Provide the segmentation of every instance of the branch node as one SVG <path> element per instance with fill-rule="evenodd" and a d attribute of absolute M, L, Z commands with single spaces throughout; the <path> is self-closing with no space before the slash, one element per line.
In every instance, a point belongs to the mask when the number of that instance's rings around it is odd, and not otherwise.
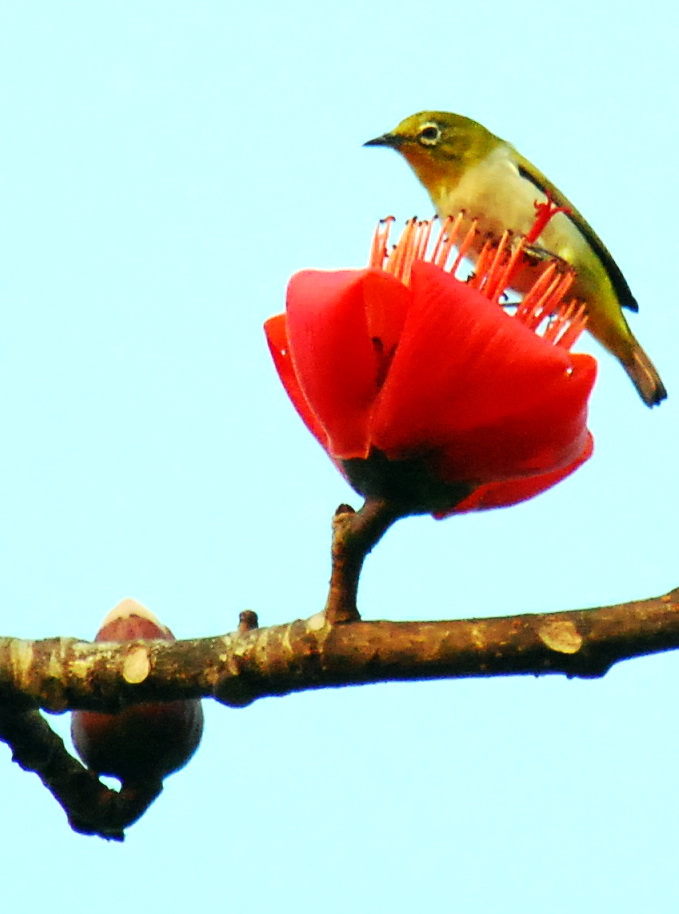
<path fill-rule="evenodd" d="M 243 633 L 259 628 L 258 616 L 257 613 L 251 610 L 245 610 L 240 613 L 239 619 L 238 632 Z"/>

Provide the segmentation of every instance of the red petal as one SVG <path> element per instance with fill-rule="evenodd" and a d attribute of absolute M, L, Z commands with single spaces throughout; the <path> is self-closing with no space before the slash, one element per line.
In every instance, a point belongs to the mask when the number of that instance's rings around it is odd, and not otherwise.
<path fill-rule="evenodd" d="M 280 314 L 267 320 L 264 327 L 271 354 L 280 379 L 289 397 L 303 421 L 309 430 L 326 450 L 328 446 L 327 436 L 308 403 L 299 385 L 291 360 L 287 334 L 286 315 Z"/>
<path fill-rule="evenodd" d="M 582 451 L 574 461 L 560 470 L 525 479 L 481 485 L 469 496 L 450 511 L 435 514 L 438 520 L 455 514 L 510 506 L 531 499 L 557 484 L 579 468 L 593 453 L 593 437 L 588 434 Z"/>
<path fill-rule="evenodd" d="M 379 399 L 372 428 L 374 444 L 392 457 L 407 456 L 414 448 L 435 448 L 454 440 L 463 432 L 505 421 L 509 415 L 527 413 L 533 404 L 543 402 L 549 390 L 561 384 L 572 363 L 570 354 L 546 342 L 477 292 L 430 263 L 415 263 L 412 276 L 413 303 L 407 317 L 398 349 Z"/>
<path fill-rule="evenodd" d="M 307 271 L 294 275 L 288 287 L 287 310 L 287 329 L 294 372 L 307 404 L 313 404 L 313 413 L 327 435 L 327 449 L 333 457 L 343 459 L 366 457 L 370 449 L 369 420 L 378 391 L 385 358 L 396 344 L 410 299 L 410 292 L 395 278 L 377 270 L 332 272 Z"/>
<path fill-rule="evenodd" d="M 529 410 L 522 411 L 520 402 L 516 404 L 514 413 L 487 426 L 463 430 L 447 445 L 441 448 L 430 463 L 438 476 L 445 481 L 474 480 L 500 480 L 538 475 L 558 470 L 572 463 L 582 452 L 588 437 L 586 424 L 588 399 L 596 376 L 596 362 L 590 355 L 572 355 L 573 372 L 563 376 L 561 382 L 545 389 L 541 403 L 531 403 Z"/>

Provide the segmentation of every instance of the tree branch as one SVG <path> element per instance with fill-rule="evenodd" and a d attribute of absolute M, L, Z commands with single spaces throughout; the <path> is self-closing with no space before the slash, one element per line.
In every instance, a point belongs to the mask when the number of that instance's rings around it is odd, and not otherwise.
<path fill-rule="evenodd" d="M 14 761 L 24 770 L 36 773 L 67 814 L 69 823 L 74 831 L 87 835 L 97 835 L 106 839 L 123 841 L 125 828 L 137 820 L 162 791 L 162 784 L 124 787 L 119 791 L 109 789 L 90 771 L 68 753 L 61 739 L 37 711 L 13 713 L 0 709 L 0 739 L 12 747 Z"/>
<path fill-rule="evenodd" d="M 423 622 L 358 622 L 330 626 L 323 613 L 283 625 L 261 628 L 240 627 L 240 631 L 216 637 L 181 641 L 135 641 L 120 643 L 89 643 L 63 637 L 36 641 L 0 637 L 0 702 L 5 711 L 23 711 L 38 707 L 54 712 L 82 708 L 113 712 L 136 702 L 212 697 L 232 707 L 242 707 L 259 698 L 312 689 L 383 682 L 487 676 L 563 674 L 585 678 L 602 677 L 615 662 L 679 647 L 679 588 L 664 596 L 592 609 L 494 618 Z M 139 653 L 146 655 L 148 674 L 139 682 Z"/>
<path fill-rule="evenodd" d="M 63 637 L 36 641 L 0 637 L 0 738 L 11 746 L 14 760 L 23 768 L 36 773 L 66 811 L 72 828 L 79 832 L 122 841 L 124 828 L 139 818 L 163 788 L 158 785 L 112 791 L 72 757 L 35 708 L 56 712 L 81 708 L 112 712 L 138 702 L 210 697 L 232 707 L 243 707 L 259 698 L 313 689 L 384 682 L 517 675 L 565 674 L 570 677 L 601 677 L 618 661 L 679 648 L 679 588 L 661 597 L 585 610 L 494 618 L 428 622 L 348 622 L 330 625 L 324 611 L 304 620 L 258 629 L 256 613 L 242 612 L 237 631 L 223 636 L 185 641 L 133 641 L 118 643 L 89 643 Z M 140 682 L 139 669 L 149 670 Z"/>

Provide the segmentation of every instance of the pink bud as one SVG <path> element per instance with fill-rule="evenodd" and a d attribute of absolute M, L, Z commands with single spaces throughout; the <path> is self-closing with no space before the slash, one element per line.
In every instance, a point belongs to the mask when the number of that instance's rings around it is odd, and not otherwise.
<path fill-rule="evenodd" d="M 200 699 L 165 702 L 149 702 L 131 706 L 117 713 L 106 713 L 90 711 L 75 711 L 72 716 L 71 731 L 73 742 L 83 762 L 98 774 L 110 775 L 120 779 L 124 786 L 161 782 L 168 775 L 184 766 L 198 748 L 203 728 L 203 715 Z M 127 598 L 117 605 L 105 618 L 94 641 L 131 641 L 139 639 L 159 639 L 174 641 L 174 635 L 147 609 L 133 600 Z"/>

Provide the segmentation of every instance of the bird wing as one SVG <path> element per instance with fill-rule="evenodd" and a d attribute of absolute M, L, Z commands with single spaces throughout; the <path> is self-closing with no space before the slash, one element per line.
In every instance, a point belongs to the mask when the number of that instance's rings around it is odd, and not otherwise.
<path fill-rule="evenodd" d="M 567 217 L 587 241 L 604 267 L 610 279 L 621 306 L 633 311 L 638 311 L 638 304 L 631 291 L 620 269 L 601 239 L 573 205 L 532 163 L 517 153 L 519 174 L 552 200 L 558 206 L 562 206 L 570 209 Z"/>

